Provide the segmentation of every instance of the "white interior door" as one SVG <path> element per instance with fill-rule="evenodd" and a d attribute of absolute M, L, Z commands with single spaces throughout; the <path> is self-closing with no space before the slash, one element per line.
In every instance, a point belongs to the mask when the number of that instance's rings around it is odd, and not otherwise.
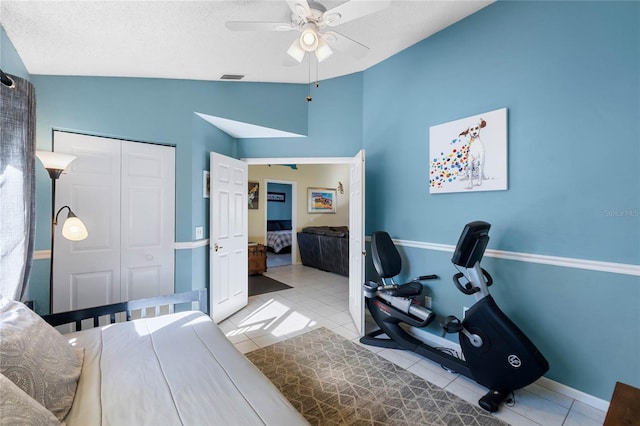
<path fill-rule="evenodd" d="M 248 304 L 248 225 L 247 221 L 248 215 L 247 196 L 248 186 L 248 166 L 245 162 L 212 152 L 210 157 L 210 315 L 215 322 L 219 322 L 241 309 Z"/>
<path fill-rule="evenodd" d="M 365 169 L 365 153 L 362 149 L 354 158 L 350 167 L 350 188 L 349 223 L 349 311 L 358 332 L 362 336 L 364 332 L 364 306 L 363 291 L 362 287 L 365 275 L 364 268 L 365 247 L 364 244 L 364 204 L 365 190 L 364 185 L 365 181 L 364 177 Z"/>
<path fill-rule="evenodd" d="M 137 298 L 172 293 L 174 289 L 175 193 L 175 149 L 171 147 L 130 142 L 107 138 L 54 131 L 54 151 L 72 154 L 77 157 L 57 182 L 56 210 L 67 204 L 84 223 L 89 234 L 87 239 L 75 243 L 61 237 L 61 228 L 66 216 L 66 210 L 60 216 L 55 238 L 53 312 L 57 312 L 107 304 Z"/>

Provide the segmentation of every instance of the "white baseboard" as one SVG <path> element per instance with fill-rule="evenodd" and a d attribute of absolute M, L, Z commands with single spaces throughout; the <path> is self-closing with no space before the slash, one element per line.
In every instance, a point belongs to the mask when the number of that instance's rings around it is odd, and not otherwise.
<path fill-rule="evenodd" d="M 542 377 L 534 383 L 551 391 L 575 400 L 604 412 L 608 412 L 609 402 L 601 399 L 545 377 Z M 421 329 L 415 328 L 410 328 L 409 333 L 419 338 L 427 343 L 437 347 L 445 347 L 457 351 L 459 354 L 463 354 L 460 345 L 442 337 L 433 334 Z"/>
<path fill-rule="evenodd" d="M 545 377 L 542 377 L 536 381 L 537 384 L 549 390 L 568 397 L 604 412 L 607 412 L 610 403 L 609 402 L 570 387 L 558 382 L 552 380 Z"/>

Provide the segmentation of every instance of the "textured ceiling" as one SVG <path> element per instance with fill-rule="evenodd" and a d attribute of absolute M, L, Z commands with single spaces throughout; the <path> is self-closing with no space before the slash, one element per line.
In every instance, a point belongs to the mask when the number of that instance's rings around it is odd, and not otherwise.
<path fill-rule="evenodd" d="M 362 60 L 337 51 L 317 67 L 315 62 L 292 65 L 285 52 L 298 32 L 232 32 L 225 27 L 226 21 L 290 22 L 291 12 L 285 0 L 245 1 L 21 1 L 1 0 L 0 5 L 0 21 L 30 74 L 90 76 L 104 76 L 217 80 L 224 74 L 240 74 L 246 76 L 242 81 L 304 83 L 317 77 L 321 80 L 362 71 L 488 5 L 493 1 L 391 1 L 389 7 L 379 12 L 345 23 L 334 28 L 338 32 L 369 47 L 369 52 Z M 321 1 L 329 10 L 345 1 Z"/>

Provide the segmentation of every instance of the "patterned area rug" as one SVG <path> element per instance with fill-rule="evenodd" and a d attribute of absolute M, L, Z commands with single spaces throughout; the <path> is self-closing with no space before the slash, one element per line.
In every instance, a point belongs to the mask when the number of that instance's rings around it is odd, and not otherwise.
<path fill-rule="evenodd" d="M 399 367 L 387 360 L 349 341 L 326 328 L 321 328 L 252 352 L 246 355 L 276 386 L 298 411 L 313 425 L 505 425 L 505 423 L 493 417 L 483 410 Z"/>

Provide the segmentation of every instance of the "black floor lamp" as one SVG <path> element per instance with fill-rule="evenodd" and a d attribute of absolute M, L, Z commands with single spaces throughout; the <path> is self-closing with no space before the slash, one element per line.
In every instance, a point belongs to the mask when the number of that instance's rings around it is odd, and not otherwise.
<path fill-rule="evenodd" d="M 64 208 L 68 209 L 67 218 L 63 225 L 62 236 L 72 241 L 80 241 L 85 239 L 88 235 L 87 229 L 80 219 L 75 215 L 69 206 L 63 206 L 56 213 L 55 206 L 56 181 L 68 166 L 76 157 L 71 155 L 47 151 L 36 151 L 36 155 L 48 172 L 52 181 L 51 210 L 52 214 L 51 229 L 51 234 L 49 296 L 49 313 L 53 313 L 53 278 L 54 256 L 55 229 L 58 222 L 58 217 Z"/>

